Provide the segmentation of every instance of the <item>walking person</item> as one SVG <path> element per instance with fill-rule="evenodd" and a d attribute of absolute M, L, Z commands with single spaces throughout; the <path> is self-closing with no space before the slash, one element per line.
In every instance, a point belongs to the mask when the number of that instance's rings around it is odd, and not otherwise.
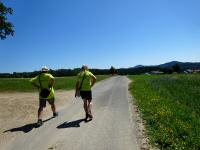
<path fill-rule="evenodd" d="M 37 125 L 38 127 L 42 125 L 43 124 L 42 119 L 43 110 L 46 106 L 46 102 L 48 102 L 51 106 L 52 111 L 53 113 L 53 117 L 59 116 L 58 115 L 58 113 L 56 111 L 56 107 L 54 102 L 55 100 L 54 90 L 53 87 L 55 83 L 55 80 L 53 76 L 49 73 L 47 72 L 49 71 L 48 67 L 44 66 L 41 70 L 41 74 L 31 79 L 30 81 L 34 87 L 38 88 L 39 92 L 39 101 L 38 118 Z"/>
<path fill-rule="evenodd" d="M 91 112 L 92 104 L 92 93 L 91 89 L 94 85 L 96 81 L 96 77 L 88 70 L 88 66 L 87 65 L 83 65 L 82 67 L 82 71 L 77 75 L 76 90 L 75 98 L 76 97 L 78 96 L 78 92 L 80 89 L 80 95 L 83 100 L 83 106 L 85 113 L 85 120 L 87 121 L 88 118 L 93 119 L 92 110 Z"/>

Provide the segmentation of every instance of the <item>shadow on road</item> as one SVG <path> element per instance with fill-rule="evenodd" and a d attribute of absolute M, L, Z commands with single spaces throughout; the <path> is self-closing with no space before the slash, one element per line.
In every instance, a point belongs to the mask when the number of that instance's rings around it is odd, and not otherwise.
<path fill-rule="evenodd" d="M 4 133 L 9 132 L 13 132 L 24 131 L 22 132 L 26 133 L 30 132 L 33 128 L 37 128 L 36 123 L 30 123 L 32 124 L 27 124 L 23 126 L 15 128 L 10 129 L 3 132 Z M 46 122 L 54 118 L 55 117 L 51 117 L 51 118 L 45 120 L 42 122 Z"/>
<path fill-rule="evenodd" d="M 76 128 L 80 127 L 80 123 L 86 120 L 84 119 L 80 119 L 73 121 L 69 122 L 65 122 L 62 124 L 56 127 L 59 129 L 66 128 L 70 128 L 75 127 Z"/>

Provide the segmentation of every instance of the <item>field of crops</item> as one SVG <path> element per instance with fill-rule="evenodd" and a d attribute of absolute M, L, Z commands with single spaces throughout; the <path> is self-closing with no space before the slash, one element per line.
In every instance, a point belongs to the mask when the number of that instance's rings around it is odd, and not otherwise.
<path fill-rule="evenodd" d="M 35 91 L 38 89 L 33 88 L 29 81 L 31 79 L 27 78 L 0 78 L 0 92 L 28 92 Z M 55 78 L 56 82 L 55 83 L 55 88 L 56 90 L 60 89 L 65 90 L 70 90 L 74 88 L 75 86 L 76 78 L 75 76 L 73 77 L 63 77 Z M 109 77 L 108 75 L 101 75 L 97 76 L 97 81 L 99 81 Z"/>
<path fill-rule="evenodd" d="M 196 74 L 197 75 L 158 75 L 150 76 L 146 75 L 142 76 L 128 76 L 133 81 L 130 86 L 130 89 L 136 100 L 137 105 L 139 106 L 142 118 L 146 121 L 147 133 L 149 135 L 151 143 L 162 149 L 193 150 L 200 150 L 200 75 Z"/>

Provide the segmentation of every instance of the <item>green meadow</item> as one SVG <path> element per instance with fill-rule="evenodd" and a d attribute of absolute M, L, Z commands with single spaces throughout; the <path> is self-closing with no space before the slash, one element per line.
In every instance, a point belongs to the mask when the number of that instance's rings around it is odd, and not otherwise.
<path fill-rule="evenodd" d="M 141 114 L 142 118 L 145 120 L 147 131 L 146 131 L 151 143 L 161 149 L 165 149 L 190 150 L 200 150 L 200 75 L 196 74 L 197 75 L 153 75 L 129 76 L 132 82 L 130 86 L 130 90 L 136 100 L 136 103 L 139 107 Z"/>
<path fill-rule="evenodd" d="M 37 89 L 32 86 L 30 82 L 29 83 L 30 78 L 0 78 L 0 92 L 28 92 L 37 91 Z M 70 90 L 74 88 L 75 86 L 76 80 L 76 76 L 72 76 L 74 77 L 59 77 L 55 78 L 55 89 L 58 90 Z M 97 75 L 97 81 L 100 81 L 109 77 L 111 76 L 107 75 Z"/>

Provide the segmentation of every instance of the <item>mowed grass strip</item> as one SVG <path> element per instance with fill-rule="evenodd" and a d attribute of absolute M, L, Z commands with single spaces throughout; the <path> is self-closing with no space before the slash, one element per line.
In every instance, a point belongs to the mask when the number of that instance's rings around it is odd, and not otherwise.
<path fill-rule="evenodd" d="M 200 150 L 200 74 L 194 75 L 161 75 L 147 76 L 143 75 L 139 76 L 128 76 L 133 81 L 130 86 L 131 92 L 135 98 L 141 112 L 141 116 L 143 117 L 146 122 L 147 129 L 147 133 L 149 136 L 152 143 L 161 149 L 194 150 Z"/>
<path fill-rule="evenodd" d="M 30 78 L 0 78 L 0 92 L 30 92 L 37 91 L 37 89 L 32 86 L 30 82 L 29 83 Z M 71 77 L 56 77 L 55 80 L 55 90 L 70 90 L 74 88 L 75 86 L 76 81 L 77 77 L 75 76 Z M 111 76 L 107 75 L 97 75 L 97 81 L 100 81 L 105 79 Z"/>

